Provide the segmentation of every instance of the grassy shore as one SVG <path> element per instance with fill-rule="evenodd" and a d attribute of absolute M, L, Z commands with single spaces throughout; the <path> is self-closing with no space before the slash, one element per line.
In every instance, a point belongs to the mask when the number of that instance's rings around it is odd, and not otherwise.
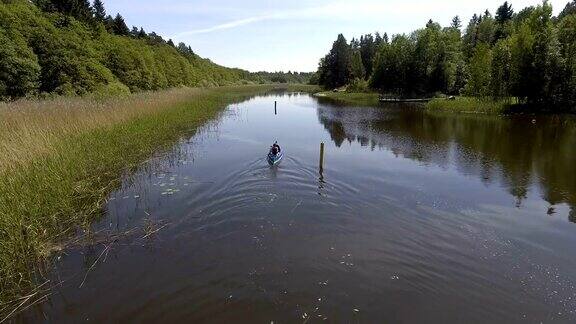
<path fill-rule="evenodd" d="M 378 93 L 361 93 L 339 92 L 326 91 L 324 92 L 319 92 L 314 95 L 320 98 L 327 98 L 347 104 L 367 106 L 373 106 L 379 104 L 379 97 Z"/>
<path fill-rule="evenodd" d="M 275 86 L 277 87 L 275 88 L 293 92 L 300 92 L 312 94 L 319 92 L 321 89 L 318 85 L 298 84 L 287 84 L 285 85 L 279 84 Z"/>
<path fill-rule="evenodd" d="M 215 117 L 226 105 L 275 88 L 275 86 L 262 85 L 205 89 L 192 89 L 188 88 L 138 94 L 123 98 L 101 100 L 76 98 L 61 98 L 45 101 L 26 100 L 0 104 L 0 216 L 0 314 L 13 306 L 14 299 L 33 287 L 39 264 L 53 251 L 58 249 L 58 243 L 70 237 L 80 226 L 89 224 L 100 212 L 108 193 L 118 186 L 122 173 L 133 169 L 159 149 L 173 145 L 181 136 L 193 133 L 198 126 Z M 290 86 L 287 90 L 303 90 Z"/>
<path fill-rule="evenodd" d="M 494 100 L 468 97 L 457 97 L 455 100 L 437 99 L 430 101 L 426 106 L 427 110 L 431 111 L 444 112 L 473 113 L 496 114 L 500 114 L 508 112 L 513 102 L 510 100 L 492 101 Z"/>
<path fill-rule="evenodd" d="M 510 100 L 494 101 L 485 99 L 466 97 L 458 97 L 454 100 L 449 100 L 444 98 L 434 99 L 426 104 L 426 109 L 431 112 L 446 112 L 469 113 L 500 114 L 511 111 L 513 102 Z M 379 105 L 379 97 L 378 93 L 360 93 L 338 92 L 327 91 L 314 94 L 320 98 L 328 98 L 345 104 L 367 106 L 374 106 Z"/>

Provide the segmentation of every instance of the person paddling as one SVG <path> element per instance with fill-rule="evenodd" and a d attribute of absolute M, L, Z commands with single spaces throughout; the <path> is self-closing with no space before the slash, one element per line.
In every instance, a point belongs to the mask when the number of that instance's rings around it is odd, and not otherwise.
<path fill-rule="evenodd" d="M 272 146 L 271 149 L 271 153 L 274 155 L 276 155 L 281 152 L 281 148 L 280 147 L 277 143 L 276 141 Z"/>

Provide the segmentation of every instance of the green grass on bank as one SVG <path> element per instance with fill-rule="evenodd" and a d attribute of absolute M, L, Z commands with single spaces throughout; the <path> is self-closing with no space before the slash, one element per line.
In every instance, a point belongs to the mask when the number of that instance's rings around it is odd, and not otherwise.
<path fill-rule="evenodd" d="M 23 300 L 18 298 L 29 292 L 39 280 L 35 278 L 43 262 L 58 245 L 70 237 L 80 226 L 87 225 L 98 216 L 108 194 L 119 186 L 122 173 L 133 169 L 161 148 L 168 148 L 184 135 L 191 135 L 201 125 L 213 118 L 229 104 L 272 89 L 276 86 L 244 86 L 206 89 L 181 89 L 132 95 L 127 98 L 98 101 L 94 99 L 66 98 L 44 101 L 28 101 L 0 104 L 0 150 L 4 151 L 0 159 L 0 320 Z"/>
<path fill-rule="evenodd" d="M 364 93 L 337 92 L 330 91 L 323 92 L 319 92 L 314 95 L 320 98 L 326 98 L 347 104 L 367 106 L 373 106 L 379 104 L 379 94 L 374 92 Z"/>
<path fill-rule="evenodd" d="M 499 114 L 508 112 L 513 101 L 509 100 L 502 100 L 496 101 L 489 99 L 466 97 L 458 97 L 454 100 L 442 99 L 435 99 L 426 104 L 426 108 L 430 111 L 448 112 L 469 113 Z"/>
<path fill-rule="evenodd" d="M 449 100 L 445 98 L 440 98 L 432 100 L 425 105 L 426 109 L 431 112 L 446 112 L 469 113 L 498 114 L 513 112 L 513 108 L 515 103 L 514 99 L 495 101 L 488 99 L 468 97 L 458 97 L 454 100 Z M 374 92 L 359 93 L 324 91 L 314 94 L 319 98 L 325 98 L 346 104 L 352 105 L 369 106 L 374 106 L 379 105 L 379 94 Z"/>
<path fill-rule="evenodd" d="M 301 84 L 293 83 L 295 84 L 275 84 L 275 89 L 284 90 L 292 92 L 300 92 L 312 94 L 316 93 L 322 89 L 317 85 Z"/>

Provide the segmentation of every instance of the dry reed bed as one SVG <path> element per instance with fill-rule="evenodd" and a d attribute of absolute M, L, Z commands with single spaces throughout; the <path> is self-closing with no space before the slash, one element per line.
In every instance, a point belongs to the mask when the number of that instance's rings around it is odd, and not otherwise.
<path fill-rule="evenodd" d="M 25 100 L 0 104 L 0 212 L 0 309 L 34 289 L 35 284 L 46 281 L 41 270 L 47 255 L 59 248 L 57 243 L 67 239 L 81 226 L 86 226 L 98 216 L 108 193 L 119 185 L 122 173 L 133 169 L 159 149 L 171 145 L 185 134 L 191 134 L 196 128 L 217 115 L 227 104 L 270 89 L 272 86 L 245 86 L 210 89 L 181 89 L 137 94 L 124 98 L 102 100 L 75 98 L 61 98 L 45 101 Z"/>
<path fill-rule="evenodd" d="M 40 155 L 55 151 L 53 145 L 56 139 L 73 135 L 93 129 L 113 125 L 136 117 L 145 114 L 155 113 L 187 100 L 191 97 L 207 90 L 188 88 L 182 88 L 158 92 L 151 92 L 143 93 L 124 98 L 112 98 L 104 100 L 75 98 L 58 98 L 44 101 L 32 100 L 23 100 L 7 103 L 0 103 L 0 149 L 3 153 L 0 157 L 0 172 L 17 168 L 30 162 Z"/>

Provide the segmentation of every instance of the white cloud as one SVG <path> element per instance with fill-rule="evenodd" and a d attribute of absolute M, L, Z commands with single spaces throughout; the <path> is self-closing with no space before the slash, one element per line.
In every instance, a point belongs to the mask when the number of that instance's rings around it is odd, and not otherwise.
<path fill-rule="evenodd" d="M 212 27 L 201 29 L 197 29 L 184 32 L 176 34 L 173 38 L 177 38 L 176 39 L 196 34 L 210 33 L 211 32 L 233 28 L 245 25 L 267 19 L 271 19 L 266 16 L 262 16 L 258 17 L 254 17 L 236 20 L 221 24 Z"/>
<path fill-rule="evenodd" d="M 234 28 L 266 20 L 281 19 L 329 19 L 350 21 L 372 19 L 383 19 L 391 17 L 405 16 L 411 21 L 431 18 L 435 20 L 446 19 L 458 14 L 462 16 L 464 21 L 475 12 L 481 13 L 486 9 L 494 11 L 500 1 L 490 1 L 480 4 L 470 1 L 459 1 L 455 0 L 441 1 L 418 0 L 414 1 L 378 1 L 370 0 L 364 1 L 358 0 L 353 3 L 341 1 L 320 6 L 297 9 L 279 11 L 231 21 L 209 27 L 186 31 L 173 35 L 176 39 L 191 35 L 207 33 Z M 529 5 L 538 5 L 538 1 L 523 0 L 525 1 L 516 1 L 516 8 L 522 8 Z M 562 10 L 557 4 L 556 11 Z M 551 2 L 561 2 L 561 0 Z"/>

